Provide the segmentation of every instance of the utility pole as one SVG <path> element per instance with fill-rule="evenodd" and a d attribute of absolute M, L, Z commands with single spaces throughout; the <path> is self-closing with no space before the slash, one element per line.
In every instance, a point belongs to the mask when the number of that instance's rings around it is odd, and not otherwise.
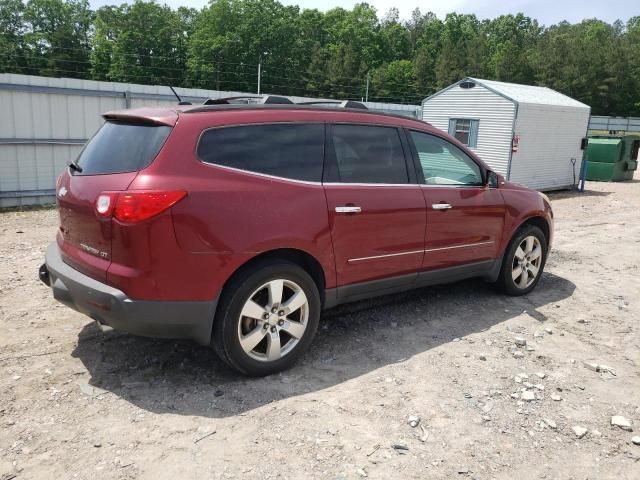
<path fill-rule="evenodd" d="M 369 86 L 369 73 L 367 73 L 366 80 L 366 89 L 365 98 L 365 102 L 368 102 Z"/>
<path fill-rule="evenodd" d="M 257 90 L 257 94 L 260 95 L 261 89 L 261 60 L 259 60 L 258 67 L 258 77 Z"/>
<path fill-rule="evenodd" d="M 216 77 L 216 88 L 219 92 L 220 90 L 220 75 L 221 59 L 222 53 L 218 52 L 217 58 Z"/>

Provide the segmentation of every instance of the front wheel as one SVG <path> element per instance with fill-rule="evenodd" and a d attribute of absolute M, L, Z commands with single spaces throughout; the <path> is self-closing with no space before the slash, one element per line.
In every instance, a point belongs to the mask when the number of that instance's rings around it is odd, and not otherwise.
<path fill-rule="evenodd" d="M 525 225 L 519 229 L 512 239 L 506 252 L 499 277 L 496 283 L 506 294 L 514 296 L 525 295 L 534 289 L 541 277 L 546 260 L 548 247 L 545 235 L 538 227 L 531 225 Z"/>
<path fill-rule="evenodd" d="M 252 376 L 264 376 L 281 371 L 291 366 L 308 348 L 316 332 L 320 316 L 321 302 L 317 286 L 310 276 L 296 264 L 283 261 L 273 261 L 259 264 L 253 269 L 240 273 L 226 288 L 216 315 L 212 343 L 217 353 L 228 365 L 244 374 Z"/>

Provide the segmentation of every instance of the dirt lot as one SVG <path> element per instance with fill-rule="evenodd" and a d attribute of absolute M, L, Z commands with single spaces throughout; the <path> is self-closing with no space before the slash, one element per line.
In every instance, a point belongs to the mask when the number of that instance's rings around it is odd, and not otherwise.
<path fill-rule="evenodd" d="M 243 478 L 385 479 L 394 478 L 561 479 L 640 478 L 640 448 L 630 441 L 640 431 L 640 313 L 640 181 L 622 184 L 589 184 L 585 194 L 563 193 L 553 195 L 557 234 L 546 272 L 536 291 L 522 299 L 498 295 L 480 281 L 430 288 L 341 307 L 325 314 L 313 348 L 298 366 L 283 374 L 256 380 L 238 377 L 224 367 L 208 349 L 186 342 L 152 340 L 115 333 L 102 334 L 87 318 L 55 303 L 36 275 L 46 246 L 54 237 L 57 220 L 55 210 L 0 213 L 0 479 Z M 610 424 L 612 415 L 622 415 L 633 424 L 633 433 Z M 585 360 L 609 367 L 600 373 L 585 367 Z M 412 414 L 421 417 L 415 428 L 407 421 Z M 516 337 L 525 338 L 529 348 L 516 346 Z M 578 426 L 588 430 L 580 439 L 573 430 Z"/>

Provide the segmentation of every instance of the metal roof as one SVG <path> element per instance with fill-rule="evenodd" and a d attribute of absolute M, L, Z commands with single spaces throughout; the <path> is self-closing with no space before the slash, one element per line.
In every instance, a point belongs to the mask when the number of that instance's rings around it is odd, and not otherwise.
<path fill-rule="evenodd" d="M 461 80 L 431 95 L 423 100 L 423 104 L 430 99 L 439 95 L 463 83 L 471 81 L 517 104 L 529 104 L 579 108 L 590 109 L 590 106 L 587 105 L 547 87 L 534 86 L 488 80 L 470 77 L 466 77 Z"/>
<path fill-rule="evenodd" d="M 471 80 L 501 95 L 518 103 L 572 107 L 583 108 L 589 109 L 589 106 L 561 93 L 546 87 L 526 85 L 473 78 L 469 76 L 466 80 Z"/>

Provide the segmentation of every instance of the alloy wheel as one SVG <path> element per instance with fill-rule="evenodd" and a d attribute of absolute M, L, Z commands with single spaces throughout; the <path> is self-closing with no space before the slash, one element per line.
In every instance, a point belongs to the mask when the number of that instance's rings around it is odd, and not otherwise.
<path fill-rule="evenodd" d="M 533 283 L 539 275 L 542 262 L 542 247 L 538 238 L 533 235 L 529 235 L 522 240 L 515 252 L 512 264 L 512 278 L 516 287 L 520 289 L 525 289 Z"/>
<path fill-rule="evenodd" d="M 256 360 L 266 362 L 276 361 L 288 354 L 298 343 L 304 334 L 307 327 L 309 315 L 309 302 L 303 289 L 295 282 L 284 279 L 275 279 L 264 284 L 254 291 L 246 301 L 241 311 L 238 323 L 238 337 L 243 351 L 250 357 Z"/>

